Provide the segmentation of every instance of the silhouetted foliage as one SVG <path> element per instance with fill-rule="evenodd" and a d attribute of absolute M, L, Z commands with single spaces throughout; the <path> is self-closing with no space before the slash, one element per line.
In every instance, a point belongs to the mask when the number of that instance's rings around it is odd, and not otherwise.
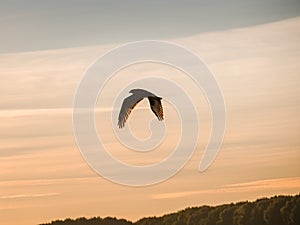
<path fill-rule="evenodd" d="M 236 210 L 239 206 L 244 204 L 244 202 L 240 203 L 234 204 L 233 203 L 229 205 L 225 208 L 220 213 L 218 217 L 218 222 L 217 220 L 216 225 L 225 225 L 230 224 L 232 223 L 234 214 Z"/>
<path fill-rule="evenodd" d="M 281 216 L 284 223 L 284 224 L 291 225 L 295 225 L 300 224 L 300 199 L 299 197 L 297 198 L 291 198 L 290 201 L 287 201 L 284 206 L 280 209 Z"/>
<path fill-rule="evenodd" d="M 88 219 L 84 218 L 78 218 L 74 220 L 69 218 L 66 219 L 62 221 L 63 220 L 57 220 L 50 223 L 40 224 L 43 225 L 133 225 L 133 223 L 124 219 L 118 219 L 110 217 L 107 217 L 103 219 L 99 217 L 95 217 L 93 218 Z"/>
<path fill-rule="evenodd" d="M 294 196 L 277 196 L 270 198 L 265 198 L 259 199 L 254 202 L 241 202 L 228 204 L 212 207 L 206 206 L 187 208 L 176 213 L 169 214 L 159 217 L 153 217 L 143 218 L 134 223 L 131 222 L 124 219 L 120 219 L 109 217 L 104 218 L 96 217 L 89 219 L 84 218 L 59 220 L 54 221 L 50 223 L 42 224 L 40 225 L 300 225 L 300 194 Z"/>

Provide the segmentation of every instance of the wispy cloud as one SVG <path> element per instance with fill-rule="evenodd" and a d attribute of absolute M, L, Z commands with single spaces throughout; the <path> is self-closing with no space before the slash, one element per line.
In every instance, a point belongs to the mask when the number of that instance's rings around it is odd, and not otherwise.
<path fill-rule="evenodd" d="M 294 177 L 292 178 L 285 178 L 275 179 L 261 180 L 250 182 L 240 183 L 228 185 L 226 185 L 222 187 L 214 189 L 208 189 L 195 191 L 191 191 L 175 192 L 158 194 L 153 196 L 153 199 L 163 199 L 180 198 L 195 195 L 206 194 L 229 193 L 239 193 L 252 191 L 267 190 L 272 190 L 289 189 L 300 188 L 300 177 Z"/>
<path fill-rule="evenodd" d="M 0 118 L 2 117 L 6 118 L 13 117 L 18 117 L 31 116 L 29 117 L 42 115 L 44 116 L 47 115 L 52 115 L 50 116 L 57 115 L 71 115 L 73 110 L 73 108 L 42 108 L 38 109 L 10 109 L 0 110 Z M 104 107 L 100 108 L 94 108 L 95 112 L 105 112 L 113 110 L 111 107 Z"/>
<path fill-rule="evenodd" d="M 96 181 L 98 180 L 98 176 L 93 176 L 91 177 L 71 177 L 67 178 L 39 179 L 18 180 L 14 180 L 0 181 L 0 187 L 23 186 L 44 186 L 56 184 L 60 184 L 70 182 L 89 182 Z"/>
<path fill-rule="evenodd" d="M 274 188 L 295 188 L 300 187 L 300 177 L 295 177 L 291 178 L 283 178 L 275 179 L 261 180 L 249 182 L 239 183 L 235 184 L 227 185 L 227 187 L 234 188 L 269 188 L 267 187 Z"/>
<path fill-rule="evenodd" d="M 38 198 L 45 197 L 56 196 L 60 194 L 58 193 L 40 193 L 32 194 L 34 193 L 31 193 L 27 194 L 22 194 L 10 195 L 6 195 L 0 196 L 0 199 L 12 199 L 29 198 Z"/>

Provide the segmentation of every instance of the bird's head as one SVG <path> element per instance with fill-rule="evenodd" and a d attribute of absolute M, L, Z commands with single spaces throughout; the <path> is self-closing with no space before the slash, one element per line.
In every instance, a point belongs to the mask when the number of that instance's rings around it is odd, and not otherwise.
<path fill-rule="evenodd" d="M 147 92 L 145 90 L 141 89 L 132 89 L 128 92 L 134 94 L 142 93 Z"/>
<path fill-rule="evenodd" d="M 140 96 L 147 97 L 151 96 L 153 97 L 157 97 L 161 99 L 161 98 L 150 92 L 143 89 L 133 89 L 129 91 L 130 94 L 131 92 L 131 94 Z"/>

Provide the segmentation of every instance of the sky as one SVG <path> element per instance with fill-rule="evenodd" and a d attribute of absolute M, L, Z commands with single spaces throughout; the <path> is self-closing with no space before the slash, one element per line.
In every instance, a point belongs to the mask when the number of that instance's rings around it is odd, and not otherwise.
<path fill-rule="evenodd" d="M 230 1 L 225 7 L 218 0 L 208 4 L 191 1 L 191 5 L 181 1 L 162 1 L 153 3 L 132 1 L 121 3 L 105 1 L 58 1 L 38 1 L 1 1 L 0 20 L 2 24 L 0 55 L 0 139 L 0 224 L 36 224 L 69 217 L 115 216 L 133 220 L 146 216 L 161 215 L 191 206 L 214 205 L 282 194 L 298 194 L 300 189 L 299 146 L 300 114 L 300 75 L 300 29 L 299 2 L 290 0 L 285 5 L 279 1 Z M 81 79 L 90 65 L 100 56 L 126 42 L 153 38 L 178 44 L 189 49 L 202 59 L 213 73 L 223 93 L 227 112 L 226 132 L 220 152 L 213 164 L 201 174 L 197 169 L 209 137 L 211 126 L 210 108 L 201 90 L 181 71 L 169 66 L 157 63 L 143 63 L 132 65 L 121 70 L 106 84 L 97 103 L 96 121 L 98 134 L 104 144 L 116 158 L 129 164 L 138 165 L 148 165 L 168 157 L 180 137 L 180 125 L 177 113 L 167 99 L 163 101 L 167 134 L 163 144 L 153 151 L 146 153 L 129 152 L 115 137 L 111 123 L 114 97 L 133 81 L 155 75 L 173 81 L 188 93 L 198 113 L 201 130 L 196 150 L 189 162 L 175 175 L 161 183 L 144 187 L 130 187 L 114 183 L 100 176 L 89 166 L 80 153 L 73 133 L 72 118 L 73 99 Z M 151 134 L 145 125 L 154 117 L 146 101 L 142 101 L 130 116 L 128 123 L 137 137 L 146 138 Z M 130 7 L 123 9 L 127 2 Z M 157 13 L 153 18 L 151 12 Z"/>
<path fill-rule="evenodd" d="M 195 0 L 155 0 L 151 1 L 129 0 L 89 0 L 87 4 L 86 0 L 26 0 L 22 1 L 14 0 L 1 0 L 0 5 L 1 20 L 0 18 L 1 31 L 0 42 L 5 44 L 0 45 L 0 52 L 14 52 L 65 48 L 114 43 L 121 43 L 146 39 L 162 39 L 191 36 L 200 33 L 256 25 L 299 16 L 300 1 L 296 0 L 266 0 L 262 1 L 256 0 L 251 1 L 227 0 L 225 4 L 218 0 L 203 1 Z"/>

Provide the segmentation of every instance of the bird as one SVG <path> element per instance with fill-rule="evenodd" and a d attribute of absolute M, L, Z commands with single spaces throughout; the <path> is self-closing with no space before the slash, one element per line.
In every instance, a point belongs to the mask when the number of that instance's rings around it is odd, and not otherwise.
<path fill-rule="evenodd" d="M 133 94 L 124 99 L 119 113 L 118 120 L 118 124 L 119 128 L 123 128 L 131 112 L 138 103 L 145 98 L 148 98 L 152 112 L 155 114 L 159 121 L 161 121 L 164 119 L 163 116 L 163 109 L 161 101 L 162 99 L 163 98 L 159 97 L 152 93 L 143 89 L 133 89 L 129 91 L 129 93 Z"/>

